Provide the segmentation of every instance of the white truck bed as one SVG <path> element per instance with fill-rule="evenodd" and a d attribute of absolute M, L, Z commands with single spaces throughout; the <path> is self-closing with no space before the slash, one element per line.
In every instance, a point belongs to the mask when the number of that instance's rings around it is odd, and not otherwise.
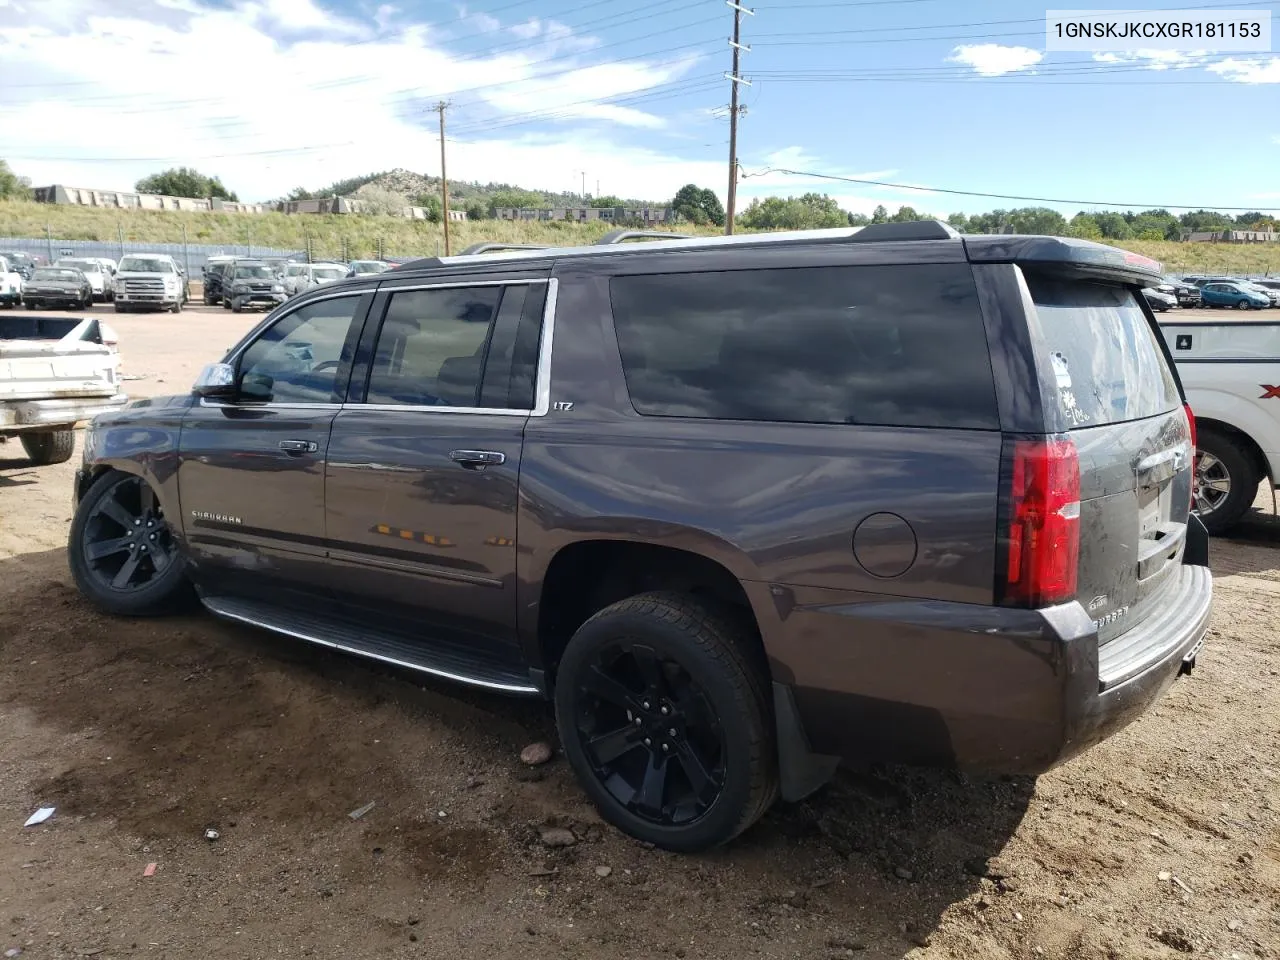
<path fill-rule="evenodd" d="M 119 390 L 119 358 L 114 331 L 95 318 L 71 319 L 18 315 L 0 317 L 0 433 L 10 434 L 33 429 L 69 427 L 103 412 L 122 407 L 128 398 Z"/>

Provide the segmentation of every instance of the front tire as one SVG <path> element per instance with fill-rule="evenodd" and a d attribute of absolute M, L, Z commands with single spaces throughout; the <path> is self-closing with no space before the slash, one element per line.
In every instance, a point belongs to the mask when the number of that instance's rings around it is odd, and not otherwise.
<path fill-rule="evenodd" d="M 113 615 L 148 616 L 163 614 L 180 606 L 191 594 L 183 559 L 153 490 L 143 478 L 110 470 L 94 482 L 78 506 L 72 522 L 68 544 L 68 558 L 72 574 L 81 593 L 97 608 Z"/>
<path fill-rule="evenodd" d="M 28 432 L 20 434 L 21 443 L 28 457 L 35 465 L 42 466 L 51 465 L 68 461 L 73 454 L 75 442 L 75 432 L 73 428 L 44 432 Z"/>
<path fill-rule="evenodd" d="M 1236 303 L 1237 309 L 1244 310 L 1249 309 L 1251 305 L 1247 299 L 1241 299 Z"/>
<path fill-rule="evenodd" d="M 729 615 L 684 594 L 662 592 L 637 595 L 599 611 L 575 632 L 560 661 L 555 690 L 556 719 L 565 754 L 579 781 L 605 819 L 629 835 L 672 851 L 695 852 L 726 843 L 751 826 L 777 798 L 778 789 L 777 757 L 767 669 L 753 649 L 754 638 Z"/>
<path fill-rule="evenodd" d="M 1210 430 L 1202 430 L 1198 436 L 1193 477 L 1193 502 L 1196 512 L 1210 533 L 1219 534 L 1234 526 L 1252 506 L 1260 479 L 1252 459 L 1232 437 Z"/>

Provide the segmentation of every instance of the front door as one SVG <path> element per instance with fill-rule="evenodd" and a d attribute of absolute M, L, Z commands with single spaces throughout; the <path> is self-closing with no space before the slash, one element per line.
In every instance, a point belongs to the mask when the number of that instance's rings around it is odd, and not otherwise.
<path fill-rule="evenodd" d="M 178 474 L 185 538 L 197 581 L 207 593 L 216 594 L 222 587 L 268 599 L 284 599 L 283 590 L 322 591 L 326 573 L 325 558 L 324 469 L 331 428 L 345 393 L 360 322 L 370 300 L 354 294 L 309 303 L 278 318 L 233 358 L 241 394 L 232 402 L 203 400 L 191 409 L 184 423 L 180 444 Z"/>
<path fill-rule="evenodd" d="M 515 636 L 516 516 L 523 427 L 533 406 L 533 367 L 547 282 L 539 280 L 496 283 L 480 281 L 414 289 L 383 289 L 370 317 L 383 316 L 380 329 L 365 334 L 372 350 L 364 402 L 348 402 L 335 419 L 326 470 L 328 532 L 337 588 L 348 602 L 439 647 L 453 647 L 501 666 L 519 662 Z"/>

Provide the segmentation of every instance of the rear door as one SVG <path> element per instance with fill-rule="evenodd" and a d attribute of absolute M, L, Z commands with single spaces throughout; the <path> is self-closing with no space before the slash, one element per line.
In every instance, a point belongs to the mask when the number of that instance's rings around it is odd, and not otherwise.
<path fill-rule="evenodd" d="M 1046 403 L 1076 443 L 1080 466 L 1080 535 L 1077 597 L 1097 626 L 1101 645 L 1137 625 L 1161 602 L 1161 593 L 1181 564 L 1189 513 L 1193 450 L 1180 392 L 1160 345 L 1158 329 L 1133 290 L 1121 286 L 1027 272 L 1026 279 L 1036 310 L 1032 320 L 1033 340 L 1041 354 L 1041 367 L 1053 380 L 1045 385 Z"/>

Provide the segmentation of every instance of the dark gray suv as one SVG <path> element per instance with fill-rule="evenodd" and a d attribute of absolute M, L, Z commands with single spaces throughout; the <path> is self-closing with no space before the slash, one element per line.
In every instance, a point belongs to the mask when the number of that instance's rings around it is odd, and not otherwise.
<path fill-rule="evenodd" d="M 194 592 L 214 614 L 443 678 L 518 695 L 552 698 L 566 758 L 605 817 L 632 835 L 674 850 L 696 850 L 730 840 L 778 798 L 799 799 L 823 784 L 839 762 L 884 761 L 1040 773 L 1133 720 L 1196 662 L 1213 594 L 1204 528 L 1189 513 L 1195 427 L 1141 289 L 1159 281 L 1158 263 L 1099 244 L 1046 237 L 961 237 L 944 224 L 925 222 L 842 230 L 545 250 L 427 260 L 322 287 L 272 312 L 183 396 L 138 402 L 92 423 L 78 480 L 68 556 L 80 590 L 104 611 L 156 614 Z"/>

